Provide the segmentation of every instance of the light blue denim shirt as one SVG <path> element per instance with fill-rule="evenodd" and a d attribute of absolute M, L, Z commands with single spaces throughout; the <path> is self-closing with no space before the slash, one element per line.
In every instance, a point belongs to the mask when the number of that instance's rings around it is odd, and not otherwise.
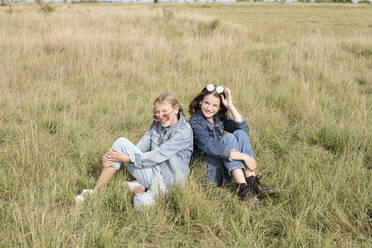
<path fill-rule="evenodd" d="M 178 122 L 168 128 L 164 128 L 159 122 L 156 122 L 151 129 L 149 129 L 136 145 L 142 153 L 137 153 L 130 155 L 131 162 L 137 167 L 143 167 L 157 165 L 161 164 L 161 174 L 164 179 L 164 181 L 168 186 L 178 182 L 183 182 L 187 177 L 189 173 L 189 165 L 193 149 L 193 132 L 190 125 L 186 120 L 185 116 L 181 114 Z"/>

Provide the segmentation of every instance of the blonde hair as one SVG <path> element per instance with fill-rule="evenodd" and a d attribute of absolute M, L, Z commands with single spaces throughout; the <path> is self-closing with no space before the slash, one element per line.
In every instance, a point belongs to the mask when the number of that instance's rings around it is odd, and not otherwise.
<path fill-rule="evenodd" d="M 174 109 L 178 108 L 179 110 L 177 114 L 178 119 L 180 119 L 180 115 L 183 114 L 183 110 L 181 106 L 176 98 L 173 94 L 169 93 L 164 93 L 162 94 L 156 98 L 154 102 L 154 107 L 156 103 L 163 103 L 165 102 L 171 105 L 173 109 Z M 153 121 L 150 128 L 155 124 L 155 121 Z"/>

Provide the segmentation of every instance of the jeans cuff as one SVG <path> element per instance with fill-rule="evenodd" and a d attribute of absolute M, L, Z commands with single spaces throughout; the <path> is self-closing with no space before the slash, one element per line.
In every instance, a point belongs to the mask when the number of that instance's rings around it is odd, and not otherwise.
<path fill-rule="evenodd" d="M 141 154 L 137 153 L 133 153 L 135 154 L 130 154 L 129 156 L 131 161 L 134 165 L 135 167 L 140 168 L 142 167 Z"/>
<path fill-rule="evenodd" d="M 222 154 L 222 158 L 226 160 L 229 160 L 230 159 L 230 155 L 232 148 L 231 148 L 227 146 L 226 145 L 225 149 Z"/>

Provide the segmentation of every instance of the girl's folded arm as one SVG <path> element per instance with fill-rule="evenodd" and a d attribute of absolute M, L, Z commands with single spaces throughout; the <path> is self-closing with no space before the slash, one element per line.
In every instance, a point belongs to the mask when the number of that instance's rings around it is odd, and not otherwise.
<path fill-rule="evenodd" d="M 184 132 L 176 131 L 173 137 L 172 137 L 164 143 L 158 148 L 151 151 L 140 154 L 136 153 L 134 158 L 131 158 L 131 160 L 137 167 L 150 166 L 163 162 L 167 160 L 172 156 L 177 153 L 188 148 L 192 149 L 192 130 L 190 129 Z"/>
<path fill-rule="evenodd" d="M 227 117 L 226 120 L 223 121 L 224 127 L 224 128 L 227 132 L 232 133 L 235 131 L 240 129 L 244 131 L 248 134 L 249 134 L 249 128 L 246 120 L 244 117 L 243 120 L 241 122 L 237 122 L 230 117 Z"/>
<path fill-rule="evenodd" d="M 215 139 L 209 135 L 207 129 L 204 125 L 197 121 L 193 121 L 191 118 L 190 123 L 190 124 L 193 130 L 195 144 L 199 147 L 201 151 L 209 155 L 220 157 L 224 159 L 228 159 L 230 154 L 231 149 L 230 149 L 224 144 Z"/>

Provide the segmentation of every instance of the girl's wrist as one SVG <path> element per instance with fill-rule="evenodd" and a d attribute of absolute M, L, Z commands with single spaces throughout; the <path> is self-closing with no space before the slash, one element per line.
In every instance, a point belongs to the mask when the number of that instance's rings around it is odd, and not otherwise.
<path fill-rule="evenodd" d="M 129 156 L 127 154 L 126 157 L 126 161 L 123 162 L 130 163 L 131 161 L 131 160 Z"/>
<path fill-rule="evenodd" d="M 233 116 L 235 116 L 239 115 L 239 113 L 235 106 L 233 105 L 231 105 L 229 109 L 228 109 Z"/>
<path fill-rule="evenodd" d="M 233 104 L 229 105 L 225 107 L 230 111 L 234 108 L 235 108 Z"/>
<path fill-rule="evenodd" d="M 233 148 L 232 150 L 231 148 L 228 159 L 230 162 L 234 160 L 235 156 L 235 154 L 237 151 L 237 150 Z"/>

